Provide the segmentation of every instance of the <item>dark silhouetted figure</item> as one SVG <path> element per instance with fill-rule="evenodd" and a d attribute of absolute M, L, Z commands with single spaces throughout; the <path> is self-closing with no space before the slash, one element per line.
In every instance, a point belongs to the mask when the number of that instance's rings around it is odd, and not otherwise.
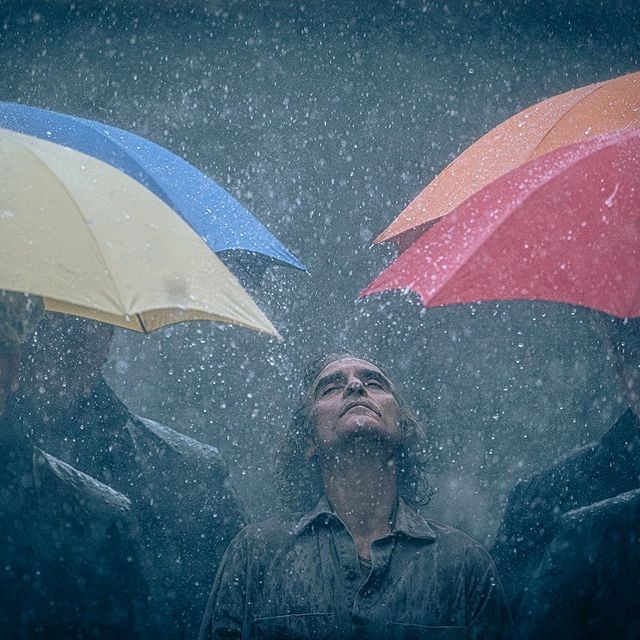
<path fill-rule="evenodd" d="M 219 559 L 230 541 L 244 523 L 241 508 L 227 480 L 227 470 L 217 450 L 156 422 L 133 415 L 117 397 L 102 376 L 101 370 L 106 360 L 113 333 L 112 327 L 77 318 L 57 317 L 47 314 L 25 350 L 25 385 L 30 391 L 22 395 L 19 403 L 23 422 L 40 446 L 126 495 L 131 501 L 141 532 L 140 538 L 156 610 L 166 615 L 166 625 L 162 632 L 162 638 L 189 638 L 196 634 Z"/>
<path fill-rule="evenodd" d="M 133 542 L 134 524 L 129 500 L 119 493 L 32 445 L 13 412 L 10 397 L 17 389 L 17 373 L 20 345 L 42 314 L 42 301 L 38 298 L 0 292 L 0 635 L 14 639 L 48 638 L 107 639 L 135 637 L 155 638 L 155 621 L 149 612 L 147 589 Z"/>
<path fill-rule="evenodd" d="M 519 640 L 613 639 L 618 640 L 637 640 L 640 635 L 640 489 L 565 514 L 561 519 L 558 533 L 547 550 L 521 605 L 515 637 Z"/>
<path fill-rule="evenodd" d="M 492 551 L 505 586 L 513 611 L 517 611 L 548 546 L 557 534 L 563 514 L 616 496 L 640 487 L 640 349 L 640 327 L 636 320 L 623 325 L 613 320 L 607 336 L 619 375 L 621 392 L 620 401 L 629 407 L 599 442 L 585 446 L 549 468 L 518 484 L 511 495 Z"/>
<path fill-rule="evenodd" d="M 482 547 L 457 530 L 423 517 L 415 508 L 429 497 L 423 478 L 425 445 L 422 430 L 386 373 L 373 363 L 341 352 L 312 363 L 304 379 L 301 400 L 277 455 L 277 476 L 287 502 L 297 510 L 247 527 L 235 538 L 224 557 L 214 583 L 201 630 L 201 639 L 214 638 L 500 638 L 509 630 L 510 614 L 492 560 Z"/>

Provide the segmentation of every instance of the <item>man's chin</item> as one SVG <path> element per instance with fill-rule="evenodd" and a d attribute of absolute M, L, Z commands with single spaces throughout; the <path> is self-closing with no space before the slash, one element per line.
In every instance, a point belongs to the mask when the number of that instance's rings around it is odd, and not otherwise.
<path fill-rule="evenodd" d="M 366 451 L 368 449 L 379 449 L 382 445 L 385 449 L 394 448 L 399 444 L 400 438 L 398 434 L 389 430 L 386 426 L 375 423 L 364 422 L 351 425 L 342 432 L 340 440 L 340 446 Z"/>

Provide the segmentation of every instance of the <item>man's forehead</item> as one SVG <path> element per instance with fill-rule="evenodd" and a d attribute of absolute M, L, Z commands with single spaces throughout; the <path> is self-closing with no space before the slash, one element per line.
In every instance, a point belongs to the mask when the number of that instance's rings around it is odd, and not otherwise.
<path fill-rule="evenodd" d="M 369 361 L 363 359 L 352 357 L 345 357 L 334 361 L 325 366 L 319 373 L 316 378 L 316 381 L 334 373 L 357 371 L 371 371 L 379 374 L 384 377 L 386 377 L 378 367 Z"/>

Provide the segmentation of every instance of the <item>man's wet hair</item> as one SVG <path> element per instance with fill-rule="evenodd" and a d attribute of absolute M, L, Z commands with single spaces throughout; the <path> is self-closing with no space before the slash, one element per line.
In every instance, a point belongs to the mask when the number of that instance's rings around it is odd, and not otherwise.
<path fill-rule="evenodd" d="M 398 490 L 401 498 L 407 503 L 417 507 L 426 505 L 433 493 L 426 477 L 428 460 L 426 435 L 423 428 L 394 383 L 386 368 L 370 357 L 345 350 L 339 350 L 314 359 L 304 369 L 299 396 L 290 421 L 277 446 L 275 458 L 275 479 L 284 505 L 296 511 L 310 509 L 323 493 L 323 482 L 320 468 L 315 457 L 308 459 L 306 453 L 315 431 L 311 419 L 311 410 L 314 383 L 323 369 L 333 362 L 346 358 L 356 358 L 377 366 L 390 382 L 391 391 L 399 406 L 401 417 L 401 438 L 397 459 Z"/>

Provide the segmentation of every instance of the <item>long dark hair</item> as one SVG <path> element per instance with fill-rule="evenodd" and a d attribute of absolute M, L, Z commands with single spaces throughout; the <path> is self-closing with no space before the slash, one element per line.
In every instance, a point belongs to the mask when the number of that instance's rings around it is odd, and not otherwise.
<path fill-rule="evenodd" d="M 401 414 L 400 424 L 402 435 L 398 458 L 398 491 L 403 500 L 414 506 L 426 505 L 433 493 L 425 476 L 427 464 L 427 441 L 421 425 L 393 383 L 385 368 L 370 358 L 354 354 L 345 350 L 335 352 L 319 357 L 308 364 L 303 374 L 299 398 L 295 407 L 290 421 L 277 446 L 275 458 L 275 479 L 284 504 L 294 510 L 307 510 L 319 498 L 323 490 L 322 475 L 314 456 L 310 461 L 305 455 L 313 434 L 313 427 L 310 417 L 313 384 L 322 370 L 333 361 L 351 357 L 361 359 L 378 367 L 391 383 L 391 390 L 399 406 Z"/>

